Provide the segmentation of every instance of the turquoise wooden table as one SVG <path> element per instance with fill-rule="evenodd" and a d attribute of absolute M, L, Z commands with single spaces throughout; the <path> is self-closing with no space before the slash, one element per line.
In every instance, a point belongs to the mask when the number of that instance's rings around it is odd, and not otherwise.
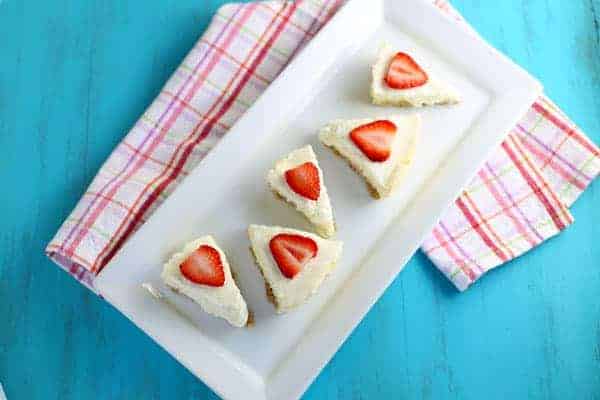
<path fill-rule="evenodd" d="M 113 308 L 74 281 L 44 257 L 43 248 L 77 200 L 107 155 L 145 108 L 209 22 L 209 18 L 224 0 L 155 0 L 55 1 L 0 0 L 0 181 L 4 183 L 0 200 L 0 378 L 9 400 L 38 399 L 166 399 L 217 398 L 215 395 Z M 460 295 L 422 255 L 417 253 L 306 393 L 305 399 L 455 398 L 459 399 L 554 398 L 600 399 L 600 185 L 597 181 L 572 208 L 577 222 L 565 232 L 539 248 L 493 272 Z M 501 1 L 455 0 L 455 4 L 485 37 L 545 83 L 546 91 L 596 142 L 600 144 L 600 0 L 507 0 Z"/>

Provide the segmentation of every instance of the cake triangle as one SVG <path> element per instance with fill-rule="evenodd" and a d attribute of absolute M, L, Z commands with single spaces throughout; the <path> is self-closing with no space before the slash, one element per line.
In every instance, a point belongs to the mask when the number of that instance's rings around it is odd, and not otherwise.
<path fill-rule="evenodd" d="M 164 266 L 161 276 L 166 285 L 176 292 L 186 296 L 198 304 L 205 312 L 225 319 L 231 324 L 237 327 L 241 327 L 247 325 L 249 321 L 249 314 L 247 306 L 234 279 L 226 256 L 211 236 L 207 235 L 187 243 L 181 251 L 174 254 Z"/>
<path fill-rule="evenodd" d="M 335 226 L 331 203 L 324 181 L 322 172 L 312 147 L 308 145 L 293 151 L 283 158 L 277 161 L 272 169 L 268 172 L 267 179 L 268 185 L 274 193 L 292 205 L 309 220 L 318 234 L 324 237 L 331 237 L 335 232 Z"/>
<path fill-rule="evenodd" d="M 444 82 L 428 64 L 424 58 L 418 57 L 414 51 L 403 51 L 386 44 L 381 49 L 375 63 L 372 68 L 371 97 L 374 104 L 383 105 L 406 106 L 418 107 L 427 105 L 446 104 L 452 104 L 460 102 L 460 97 L 456 90 Z"/>
<path fill-rule="evenodd" d="M 382 198 L 390 195 L 403 179 L 407 173 L 412 162 L 420 132 L 421 121 L 418 115 L 400 116 L 376 119 L 334 120 L 321 129 L 319 136 L 322 143 L 330 148 L 347 160 L 353 169 L 365 178 L 371 194 L 375 198 Z"/>
<path fill-rule="evenodd" d="M 311 233 L 283 227 L 273 226 L 251 225 L 248 229 L 248 233 L 252 252 L 264 279 L 269 299 L 275 306 L 278 313 L 286 312 L 302 304 L 318 290 L 324 280 L 334 268 L 342 252 L 342 242 L 323 238 Z"/>

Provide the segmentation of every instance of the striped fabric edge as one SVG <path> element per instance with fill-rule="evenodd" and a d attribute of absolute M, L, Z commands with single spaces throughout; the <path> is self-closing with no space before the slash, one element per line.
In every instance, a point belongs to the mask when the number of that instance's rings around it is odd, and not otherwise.
<path fill-rule="evenodd" d="M 93 288 L 93 279 L 97 272 L 94 267 L 98 260 L 97 256 L 92 260 L 87 260 L 76 254 L 78 245 L 86 238 L 96 235 L 92 229 L 94 224 L 105 208 L 110 206 L 110 202 L 115 200 L 115 195 L 120 190 L 126 190 L 132 175 L 144 166 L 145 157 L 151 154 L 154 149 L 167 134 L 171 125 L 183 109 L 185 104 L 190 101 L 189 94 L 193 92 L 193 87 L 181 102 L 174 107 L 174 112 L 169 115 L 173 101 L 166 109 L 155 100 L 143 115 L 150 115 L 154 109 L 162 113 L 159 119 L 129 158 L 120 172 L 115 174 L 108 174 L 111 178 L 106 180 L 104 186 L 99 180 L 104 172 L 109 171 L 123 144 L 119 144 L 104 164 L 84 195 L 83 199 L 72 213 L 73 218 L 67 219 L 55 237 L 46 250 L 47 255 L 88 287 Z M 236 33 L 243 22 L 249 18 L 251 13 L 247 12 L 242 14 L 238 26 L 230 30 L 229 23 L 225 23 L 218 37 L 225 36 L 228 43 Z M 206 76 L 219 60 L 217 51 L 213 51 L 209 62 L 205 66 Z M 176 98 L 181 97 L 188 84 L 197 71 L 193 70 L 186 81 L 180 86 Z M 211 34 L 211 27 L 217 25 L 216 21 L 222 14 L 218 12 L 213 18 L 205 35 Z M 174 85 L 175 78 L 171 77 L 162 89 L 161 94 Z M 135 214 L 129 203 L 122 206 L 126 211 L 126 218 Z M 105 236 L 109 236 L 108 244 L 112 243 L 115 238 L 115 232 L 107 232 Z M 194 88 L 200 86 L 203 80 L 201 74 L 195 81 Z M 237 16 L 242 7 L 238 6 L 236 11 L 231 14 L 230 21 Z M 83 209 L 82 215 L 78 217 L 74 215 L 81 204 Z M 230 5 L 223 7 L 219 11 L 225 13 L 232 9 Z M 138 125 L 137 123 L 123 141 L 126 142 Z M 190 53 L 204 41 L 201 37 Z M 166 167 L 159 176 L 172 169 Z M 160 126 L 164 117 L 166 120 L 166 126 Z M 68 232 L 62 237 L 57 237 L 61 232 Z M 93 189 L 97 186 L 102 187 L 99 191 Z M 82 203 L 89 196 L 87 204 Z M 202 60 L 197 66 L 203 65 Z M 210 51 L 204 52 L 207 56 Z"/>
<path fill-rule="evenodd" d="M 536 118 L 540 122 L 535 125 L 534 129 L 525 127 L 520 122 L 516 127 L 519 138 L 526 149 L 540 170 L 560 199 L 569 207 L 574 203 L 587 187 L 600 173 L 600 150 L 549 98 L 542 96 L 532 105 L 527 118 L 532 119 Z M 545 125 L 541 129 L 539 125 Z M 552 142 L 557 139 L 556 143 Z"/>
<path fill-rule="evenodd" d="M 441 272 L 462 292 L 487 272 L 525 253 L 549 238 L 557 234 L 574 222 L 574 218 L 562 201 L 558 198 L 533 161 L 520 141 L 517 134 L 513 131 L 501 145 L 499 150 L 517 171 L 528 187 L 527 197 L 534 197 L 537 204 L 545 211 L 532 222 L 525 218 L 527 224 L 520 222 L 516 215 L 525 216 L 525 211 L 520 208 L 519 201 L 509 201 L 496 191 L 503 190 L 507 196 L 513 188 L 499 188 L 499 178 L 491 179 L 489 175 L 497 174 L 490 166 L 479 171 L 478 176 L 469 183 L 461 195 L 448 209 L 423 243 L 421 249 Z M 493 206 L 497 210 L 495 215 L 504 214 L 516 227 L 517 234 L 510 238 L 495 231 L 494 224 L 477 214 L 478 207 L 468 193 L 476 190 L 476 185 L 492 194 L 496 202 Z M 476 247 L 463 243 L 465 237 L 474 233 L 484 248 L 484 252 L 472 253 Z"/>

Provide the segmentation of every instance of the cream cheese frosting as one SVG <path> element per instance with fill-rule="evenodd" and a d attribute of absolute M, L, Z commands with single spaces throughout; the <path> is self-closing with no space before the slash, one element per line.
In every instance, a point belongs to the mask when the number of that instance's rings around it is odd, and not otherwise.
<path fill-rule="evenodd" d="M 347 120 L 335 120 L 329 123 L 320 130 L 319 137 L 322 143 L 333 148 L 349 161 L 354 168 L 365 177 L 368 182 L 382 197 L 388 194 L 393 188 L 405 176 L 412 161 L 416 147 L 421 124 L 420 115 L 411 115 L 409 116 L 398 116 L 375 119 L 371 118 Z M 391 121 L 396 125 L 397 129 L 389 159 L 384 162 L 374 162 L 368 159 L 350 138 L 350 132 L 355 128 L 381 119 Z"/>
<path fill-rule="evenodd" d="M 164 265 L 161 277 L 167 286 L 175 291 L 184 295 L 200 305 L 204 311 L 215 316 L 223 318 L 236 327 L 242 327 L 246 325 L 248 320 L 248 308 L 233 278 L 227 258 L 211 236 L 207 235 L 187 243 L 181 251 L 174 254 Z M 195 283 L 187 279 L 180 271 L 180 264 L 201 245 L 209 245 L 218 251 L 223 266 L 225 281 L 222 287 L 215 287 Z"/>
<path fill-rule="evenodd" d="M 335 232 L 335 227 L 333 213 L 331 204 L 327 189 L 325 185 L 322 171 L 319 165 L 314 152 L 311 146 L 308 145 L 291 152 L 287 156 L 276 162 L 274 168 L 269 171 L 267 177 L 267 181 L 271 189 L 295 206 L 315 227 L 318 233 L 325 237 L 331 237 Z M 307 162 L 312 162 L 317 168 L 319 176 L 320 186 L 320 193 L 317 200 L 312 200 L 299 195 L 292 190 L 287 183 L 285 177 L 285 172 Z"/>
<path fill-rule="evenodd" d="M 388 44 L 384 44 L 381 49 L 376 62 L 372 68 L 371 98 L 374 104 L 385 105 L 410 106 L 417 107 L 426 105 L 443 104 L 452 104 L 460 102 L 460 96 L 455 89 L 441 81 L 423 60 L 416 60 L 419 65 L 425 70 L 428 75 L 428 81 L 422 86 L 406 89 L 395 89 L 388 86 L 384 81 L 388 68 L 390 62 L 398 51 Z"/>
<path fill-rule="evenodd" d="M 324 239 L 314 234 L 293 229 L 274 226 L 251 225 L 248 229 L 248 233 L 254 255 L 265 280 L 270 287 L 276 303 L 277 312 L 282 313 L 290 310 L 302 304 L 318 290 L 324 280 L 334 268 L 342 252 L 343 244 L 339 241 Z M 313 239 L 317 244 L 317 255 L 310 260 L 294 278 L 290 279 L 285 277 L 281 272 L 270 250 L 269 243 L 274 236 L 281 233 L 288 234 L 296 234 Z"/>

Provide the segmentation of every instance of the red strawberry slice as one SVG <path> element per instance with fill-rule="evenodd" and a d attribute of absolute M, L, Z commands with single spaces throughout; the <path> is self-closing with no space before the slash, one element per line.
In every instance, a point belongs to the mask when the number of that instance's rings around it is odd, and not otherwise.
<path fill-rule="evenodd" d="M 194 283 L 217 287 L 223 286 L 225 282 L 225 276 L 222 261 L 219 252 L 214 248 L 208 245 L 201 245 L 180 264 L 180 270 L 184 277 Z"/>
<path fill-rule="evenodd" d="M 374 162 L 384 162 L 389 158 L 393 141 L 397 128 L 395 124 L 388 120 L 377 120 L 377 121 L 359 126 L 350 132 L 350 137 L 353 142 L 362 152 L 369 159 Z"/>
<path fill-rule="evenodd" d="M 294 192 L 301 196 L 315 201 L 319 198 L 320 192 L 320 182 L 318 169 L 313 162 L 307 162 L 285 172 L 285 178 L 287 183 Z"/>
<path fill-rule="evenodd" d="M 307 262 L 316 256 L 318 248 L 316 243 L 313 239 L 299 235 L 293 234 L 278 234 L 271 239 L 269 245 L 272 254 L 280 270 L 285 277 L 291 279 L 305 266 Z"/>
<path fill-rule="evenodd" d="M 385 81 L 389 87 L 396 89 L 406 89 L 418 87 L 423 85 L 428 81 L 428 77 L 426 73 L 414 60 L 411 56 L 402 52 L 398 52 L 390 62 L 385 78 Z"/>

